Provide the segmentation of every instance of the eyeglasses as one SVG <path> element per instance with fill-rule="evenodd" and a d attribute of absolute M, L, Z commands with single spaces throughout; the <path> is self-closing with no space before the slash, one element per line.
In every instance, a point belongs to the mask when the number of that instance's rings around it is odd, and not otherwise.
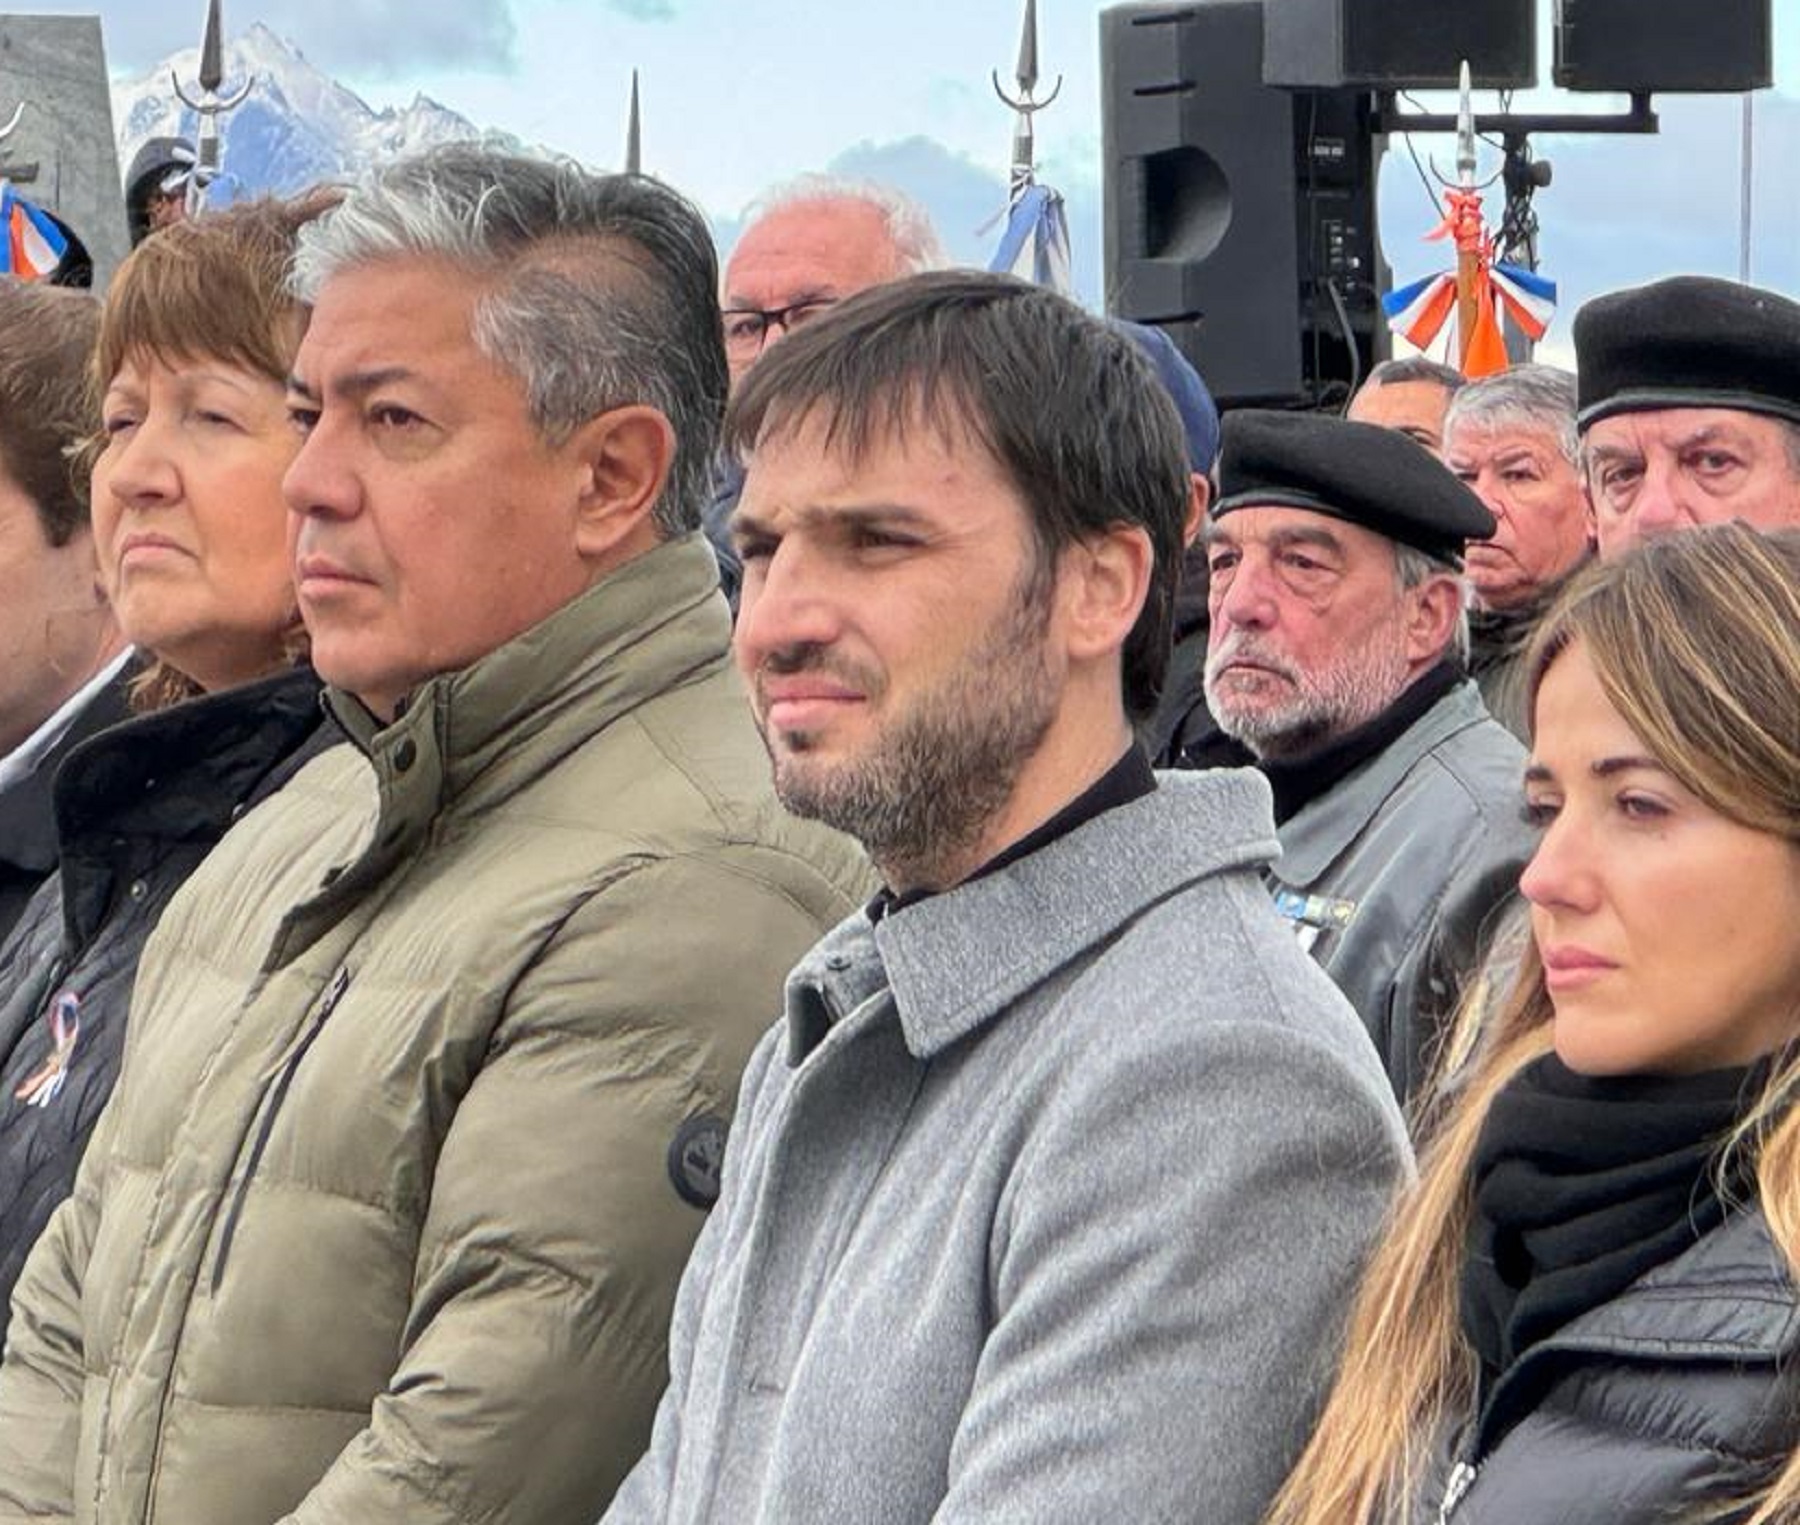
<path fill-rule="evenodd" d="M 758 355 L 766 342 L 769 330 L 778 326 L 784 333 L 793 331 L 838 303 L 839 298 L 810 298 L 780 308 L 765 310 L 741 308 L 725 309 L 722 313 L 726 351 L 731 358 L 744 359 Z"/>

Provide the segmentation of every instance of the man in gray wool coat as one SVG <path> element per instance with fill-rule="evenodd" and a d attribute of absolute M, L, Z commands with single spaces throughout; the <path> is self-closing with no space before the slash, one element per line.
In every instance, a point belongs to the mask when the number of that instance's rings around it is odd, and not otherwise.
<path fill-rule="evenodd" d="M 932 1522 L 1257 1522 L 1302 1445 L 1331 1367 L 1345 1301 L 1408 1151 L 1403 1126 L 1375 1053 L 1350 1007 L 1295 943 L 1257 877 L 1276 848 L 1267 784 L 1251 772 L 1156 776 L 1131 737 L 1161 688 L 1189 480 L 1178 419 L 1131 342 L 1057 296 L 1001 276 L 939 271 L 856 296 L 789 339 L 744 381 L 727 429 L 749 470 L 733 533 L 746 570 L 736 649 L 785 804 L 862 840 L 886 889 L 825 937 L 789 977 L 785 1015 L 752 1057 L 724 1167 L 723 1193 L 683 1278 L 653 1443 L 605 1516 L 607 1525 L 922 1525 Z"/>

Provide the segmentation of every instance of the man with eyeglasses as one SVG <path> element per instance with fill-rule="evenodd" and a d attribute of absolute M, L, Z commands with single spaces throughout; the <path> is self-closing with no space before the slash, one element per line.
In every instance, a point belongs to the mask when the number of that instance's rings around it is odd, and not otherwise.
<path fill-rule="evenodd" d="M 1717 278 L 1682 276 L 1598 297 L 1578 311 L 1573 329 L 1579 379 L 1578 421 L 1599 553 L 1611 557 L 1643 538 L 1736 518 L 1762 530 L 1800 525 L 1800 304 L 1767 290 Z"/>
<path fill-rule="evenodd" d="M 724 336 L 733 391 L 769 346 L 858 291 L 925 270 L 944 267 L 950 262 L 924 208 L 903 194 L 882 185 L 810 173 L 772 189 L 752 204 L 745 226 L 725 266 L 722 293 Z M 727 529 L 744 480 L 735 464 L 725 463 L 703 523 L 720 565 L 722 587 L 735 612 L 742 571 Z"/>

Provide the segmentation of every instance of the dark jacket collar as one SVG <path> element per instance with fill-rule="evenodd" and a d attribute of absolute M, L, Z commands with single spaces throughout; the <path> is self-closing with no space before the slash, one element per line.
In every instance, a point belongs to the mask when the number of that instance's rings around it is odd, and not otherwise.
<path fill-rule="evenodd" d="M 75 715 L 65 733 L 31 772 L 0 793 L 0 859 L 33 873 L 48 874 L 58 861 L 58 836 L 54 799 L 55 778 L 63 760 L 84 742 L 129 717 L 128 695 L 130 683 L 141 669 L 136 659 L 127 662 L 113 681 L 103 685 Z"/>
<path fill-rule="evenodd" d="M 301 667 L 132 719 L 92 737 L 71 753 L 55 781 L 55 815 L 63 848 L 64 905 L 70 942 L 78 946 L 91 937 L 107 910 L 112 876 L 120 871 L 124 842 L 215 842 L 243 810 L 277 787 L 299 764 L 340 737 L 320 705 L 320 681 L 309 667 Z"/>
<path fill-rule="evenodd" d="M 1705 1360 L 1786 1361 L 1800 1350 L 1800 1296 L 1759 1208 L 1738 1212 L 1684 1253 L 1643 1275 L 1622 1295 L 1571 1322 L 1554 1343 L 1664 1359 L 1680 1356 Z"/>
<path fill-rule="evenodd" d="M 1279 874 L 1283 882 L 1300 888 L 1310 884 L 1342 855 L 1405 780 L 1420 759 L 1461 731 L 1492 721 L 1474 682 L 1463 679 L 1440 698 L 1398 738 L 1326 794 L 1302 808 L 1282 826 Z"/>
<path fill-rule="evenodd" d="M 1561 576 L 1539 587 L 1521 602 L 1506 609 L 1473 608 L 1469 615 L 1471 642 L 1471 673 L 1477 677 L 1496 664 L 1521 657 L 1542 617 L 1561 593 L 1566 583 L 1592 559 L 1592 550 L 1586 552 Z"/>
<path fill-rule="evenodd" d="M 1328 794 L 1337 784 L 1389 747 L 1462 680 L 1461 668 L 1454 662 L 1446 659 L 1420 675 L 1379 715 L 1303 757 L 1262 760 L 1257 765 L 1269 779 L 1274 795 L 1275 818 L 1279 827 L 1313 800 Z"/>

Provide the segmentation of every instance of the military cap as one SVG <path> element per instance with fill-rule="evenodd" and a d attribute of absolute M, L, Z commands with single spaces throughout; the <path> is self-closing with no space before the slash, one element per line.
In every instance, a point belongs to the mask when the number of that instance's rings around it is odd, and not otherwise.
<path fill-rule="evenodd" d="M 1218 503 L 1210 512 L 1215 520 L 1243 508 L 1277 506 L 1302 508 L 1361 526 L 1444 561 L 1460 564 L 1466 542 L 1490 538 L 1495 532 L 1495 519 L 1476 495 L 1424 447 L 1399 431 L 1322 414 L 1243 409 L 1225 414 Z"/>
<path fill-rule="evenodd" d="M 1573 327 L 1578 373 L 1578 425 L 1582 428 L 1615 413 L 1684 407 L 1728 408 L 1800 421 L 1800 304 L 1766 290 L 1718 278 L 1681 276 L 1593 298 L 1577 311 Z"/>

